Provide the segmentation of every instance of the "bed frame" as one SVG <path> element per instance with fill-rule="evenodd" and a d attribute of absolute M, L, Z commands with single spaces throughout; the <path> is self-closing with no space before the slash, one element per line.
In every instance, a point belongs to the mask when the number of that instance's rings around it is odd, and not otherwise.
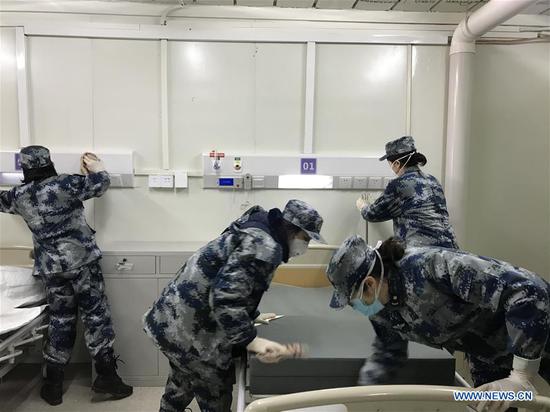
<path fill-rule="evenodd" d="M 344 405 L 349 412 L 355 412 L 368 410 L 407 411 L 421 410 L 446 411 L 463 411 L 470 407 L 474 406 L 475 402 L 458 402 L 454 401 L 453 393 L 457 391 L 464 391 L 466 388 L 442 386 L 422 385 L 381 385 L 377 386 L 367 386 L 340 388 L 306 392 L 277 396 L 254 401 L 246 408 L 245 412 L 276 412 L 287 411 L 300 408 L 310 408 L 331 405 Z M 511 405 L 531 410 L 550 411 L 550 398 L 537 395 L 533 401 L 519 402 Z M 414 407 L 415 403 L 422 403 L 422 407 Z"/>
<path fill-rule="evenodd" d="M 43 338 L 43 331 L 48 327 L 47 322 L 47 315 L 44 311 L 30 323 L 13 332 L 7 333 L 4 335 L 0 335 L 0 379 L 17 366 L 17 358 L 21 356 L 25 353 L 23 346 L 39 340 Z M 32 261 L 29 254 L 33 249 L 27 246 L 9 246 L 5 247 L 0 247 L 0 265 L 10 265 L 24 267 L 32 267 Z"/>

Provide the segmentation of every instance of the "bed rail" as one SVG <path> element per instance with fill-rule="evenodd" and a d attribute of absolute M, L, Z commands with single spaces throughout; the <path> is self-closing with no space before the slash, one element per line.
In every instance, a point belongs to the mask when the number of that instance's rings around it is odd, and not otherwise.
<path fill-rule="evenodd" d="M 4 338 L 0 337 L 0 378 L 4 377 L 6 374 L 16 366 L 16 358 L 24 353 L 24 350 L 16 349 L 23 345 L 39 340 L 43 338 L 43 334 L 40 332 L 48 327 L 48 325 L 44 324 L 47 314 L 44 312 L 31 322 L 20 329 Z"/>
<path fill-rule="evenodd" d="M 377 386 L 363 386 L 320 390 L 277 396 L 256 400 L 246 407 L 245 412 L 279 412 L 302 408 L 318 407 L 329 405 L 343 405 L 355 410 L 358 404 L 365 405 L 372 402 L 436 402 L 452 404 L 456 407 L 459 403 L 453 399 L 453 393 L 457 391 L 467 391 L 469 388 L 428 385 L 381 385 Z M 537 396 L 533 401 L 516 402 L 515 406 L 522 408 L 550 411 L 550 397 Z M 460 402 L 464 407 L 473 406 L 476 402 Z M 373 405 L 373 408 L 384 410 L 380 405 Z"/>

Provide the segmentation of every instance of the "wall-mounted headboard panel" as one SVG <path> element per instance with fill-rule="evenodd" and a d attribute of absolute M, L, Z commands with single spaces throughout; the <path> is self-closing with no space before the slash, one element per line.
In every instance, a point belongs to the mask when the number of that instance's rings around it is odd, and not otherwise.
<path fill-rule="evenodd" d="M 34 262 L 30 256 L 30 252 L 34 249 L 26 246 L 6 246 L 4 247 L 0 247 L 0 265 L 10 266 L 14 266 L 33 267 Z"/>

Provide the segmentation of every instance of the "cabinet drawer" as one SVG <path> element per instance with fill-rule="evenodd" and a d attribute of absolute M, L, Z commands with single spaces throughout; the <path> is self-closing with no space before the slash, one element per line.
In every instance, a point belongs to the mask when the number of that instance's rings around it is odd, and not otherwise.
<path fill-rule="evenodd" d="M 101 264 L 102 269 L 105 274 L 155 274 L 156 272 L 155 256 L 131 255 L 108 255 L 102 257 Z"/>
<path fill-rule="evenodd" d="M 159 274 L 176 274 L 183 264 L 194 254 L 190 252 L 186 252 L 176 255 L 168 255 L 159 257 Z"/>

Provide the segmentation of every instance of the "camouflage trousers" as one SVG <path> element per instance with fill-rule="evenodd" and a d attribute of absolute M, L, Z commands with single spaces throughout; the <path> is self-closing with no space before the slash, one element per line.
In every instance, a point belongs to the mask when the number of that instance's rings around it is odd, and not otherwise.
<path fill-rule="evenodd" d="M 86 344 L 91 356 L 96 360 L 108 359 L 112 354 L 112 348 L 115 336 L 113 329 L 110 310 L 104 290 L 104 281 L 99 262 L 95 261 L 72 271 L 64 273 L 43 274 L 42 279 L 46 288 L 49 316 L 48 336 L 44 343 L 43 354 L 45 361 L 52 363 L 66 365 L 70 359 L 76 336 L 77 316 L 79 312 L 84 328 L 84 335 Z"/>
<path fill-rule="evenodd" d="M 233 365 L 226 371 L 198 360 L 182 361 L 175 353 L 163 352 L 170 362 L 170 370 L 165 389 L 160 405 L 160 412 L 182 412 L 195 398 L 202 412 L 231 412 L 233 384 L 235 383 L 235 370 Z"/>

